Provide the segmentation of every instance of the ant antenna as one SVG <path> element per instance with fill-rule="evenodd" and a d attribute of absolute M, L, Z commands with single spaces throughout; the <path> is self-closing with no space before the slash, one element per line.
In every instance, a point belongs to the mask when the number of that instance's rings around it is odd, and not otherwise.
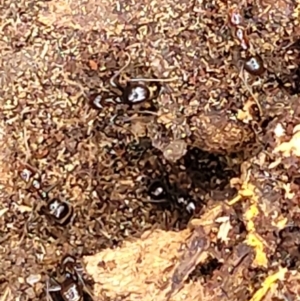
<path fill-rule="evenodd" d="M 59 185 L 61 182 L 59 179 L 57 182 L 48 187 L 46 188 L 48 189 L 38 191 L 38 193 L 40 197 L 42 200 L 46 200 L 47 202 L 48 198 L 48 193 L 52 191 L 55 187 Z"/>
<path fill-rule="evenodd" d="M 148 82 L 171 82 L 179 79 L 177 78 L 179 77 L 174 77 L 172 78 L 137 78 L 129 79 L 130 82 L 135 82 L 139 81 Z"/>
<path fill-rule="evenodd" d="M 129 65 L 131 61 L 131 56 L 127 53 L 125 53 L 127 57 L 127 61 L 125 65 L 110 78 L 110 84 L 111 86 L 116 87 L 115 80 Z"/>
<path fill-rule="evenodd" d="M 50 300 L 51 301 L 52 298 L 50 297 L 49 290 L 49 279 L 47 279 L 46 284 L 46 300 L 49 301 Z"/>
<path fill-rule="evenodd" d="M 92 300 L 93 301 L 95 300 L 93 295 L 88 286 L 86 285 L 82 275 L 81 276 L 81 271 L 83 271 L 83 269 L 81 268 L 79 269 L 75 267 L 75 269 L 77 276 L 79 279 L 79 280 L 83 286 L 86 292 L 88 293 Z"/>

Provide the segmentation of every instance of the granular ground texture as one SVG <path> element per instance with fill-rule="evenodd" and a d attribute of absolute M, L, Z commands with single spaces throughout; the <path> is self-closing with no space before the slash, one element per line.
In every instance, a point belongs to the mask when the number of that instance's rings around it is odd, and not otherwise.
<path fill-rule="evenodd" d="M 299 188 L 300 148 L 300 67 L 299 16 L 300 4 L 298 0 L 244 0 L 240 1 L 196 0 L 145 0 L 137 1 L 85 0 L 16 1 L 0 0 L 0 294 L 0 300 L 45 300 L 46 281 L 67 253 L 83 263 L 92 286 L 95 300 L 228 300 L 233 301 L 298 300 L 300 292 Z M 26 178 L 25 170 L 30 171 L 30 177 Z M 64 214 L 62 219 L 54 216 Z"/>

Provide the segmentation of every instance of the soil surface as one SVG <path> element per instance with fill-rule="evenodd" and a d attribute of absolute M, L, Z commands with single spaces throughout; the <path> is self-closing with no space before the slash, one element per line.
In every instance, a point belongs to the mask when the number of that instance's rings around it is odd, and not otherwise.
<path fill-rule="evenodd" d="M 137 296 L 147 300 L 185 299 L 218 300 L 298 300 L 300 291 L 298 270 L 300 265 L 299 217 L 300 189 L 300 113 L 299 109 L 300 47 L 299 0 L 194 1 L 180 0 L 111 1 L 107 0 L 15 1 L 1 0 L 0 5 L 0 238 L 0 300 L 45 300 L 46 283 L 67 253 L 86 266 L 91 262 L 99 265 L 97 270 L 86 269 L 95 300 L 136 300 Z M 105 258 L 115 258 L 120 270 L 105 267 Z M 130 248 L 138 250 L 141 259 L 131 256 Z M 155 264 L 156 258 L 165 268 L 162 273 Z M 138 279 L 139 268 L 150 272 Z M 106 275 L 105 282 L 98 277 L 100 272 Z M 125 253 L 129 256 L 125 264 L 121 259 Z M 152 252 L 142 251 L 144 243 Z M 125 274 L 126 266 L 132 268 Z"/>

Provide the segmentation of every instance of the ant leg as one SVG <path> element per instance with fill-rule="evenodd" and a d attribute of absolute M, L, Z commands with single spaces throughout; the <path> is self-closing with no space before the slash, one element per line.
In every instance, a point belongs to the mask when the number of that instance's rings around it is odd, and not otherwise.
<path fill-rule="evenodd" d="M 247 82 L 247 79 L 245 77 L 244 69 L 242 66 L 239 76 L 240 78 L 243 82 L 246 88 L 252 97 L 256 104 L 258 108 L 260 115 L 261 117 L 263 112 L 262 109 L 262 108 L 260 104 L 260 103 L 254 94 L 252 90 L 249 86 Z"/>
<path fill-rule="evenodd" d="M 48 278 L 46 282 L 46 300 L 49 301 L 54 301 L 52 297 L 51 296 L 50 292 L 59 292 L 61 290 L 61 286 L 55 279 L 51 278 L 50 279 Z"/>
<path fill-rule="evenodd" d="M 47 279 L 46 284 L 46 300 L 49 301 L 53 301 L 51 295 L 50 297 L 49 288 L 49 279 Z"/>
<path fill-rule="evenodd" d="M 40 189 L 39 191 L 38 189 L 38 193 L 40 197 L 42 200 L 46 200 L 47 202 L 48 198 L 48 193 L 52 190 L 58 185 L 59 185 L 60 181 L 61 180 L 57 181 L 57 182 L 53 184 L 45 190 Z"/>

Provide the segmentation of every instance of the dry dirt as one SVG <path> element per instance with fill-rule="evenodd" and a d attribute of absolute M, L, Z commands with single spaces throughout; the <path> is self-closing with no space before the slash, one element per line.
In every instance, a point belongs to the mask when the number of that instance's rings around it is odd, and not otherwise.
<path fill-rule="evenodd" d="M 0 0 L 0 295 L 0 300 L 45 300 L 45 283 L 65 254 L 71 254 L 84 265 L 92 286 L 95 300 L 228 300 L 233 301 L 300 300 L 300 239 L 300 189 L 300 112 L 299 108 L 300 48 L 299 1 L 295 0 L 256 0 L 229 1 L 183 0 L 131 0 L 117 1 L 101 0 L 21 1 Z M 114 89 L 108 82 L 119 69 L 122 87 L 135 78 L 157 79 L 161 93 L 149 101 L 132 106 L 122 102 L 107 103 L 99 110 L 90 105 L 97 96 L 110 94 Z M 39 210 L 44 202 L 55 198 L 66 201 L 73 210 L 71 221 L 62 227 Z M 56 184 L 45 201 L 20 178 L 20 172 L 26 164 L 40 176 L 43 190 Z M 247 70 L 248 57 L 262 58 L 264 73 L 251 74 Z M 158 184 L 166 189 L 164 202 L 152 202 L 150 188 Z M 237 27 L 229 22 L 234 10 L 240 12 L 244 21 Z M 155 83 L 144 80 L 150 89 L 155 89 Z"/>

